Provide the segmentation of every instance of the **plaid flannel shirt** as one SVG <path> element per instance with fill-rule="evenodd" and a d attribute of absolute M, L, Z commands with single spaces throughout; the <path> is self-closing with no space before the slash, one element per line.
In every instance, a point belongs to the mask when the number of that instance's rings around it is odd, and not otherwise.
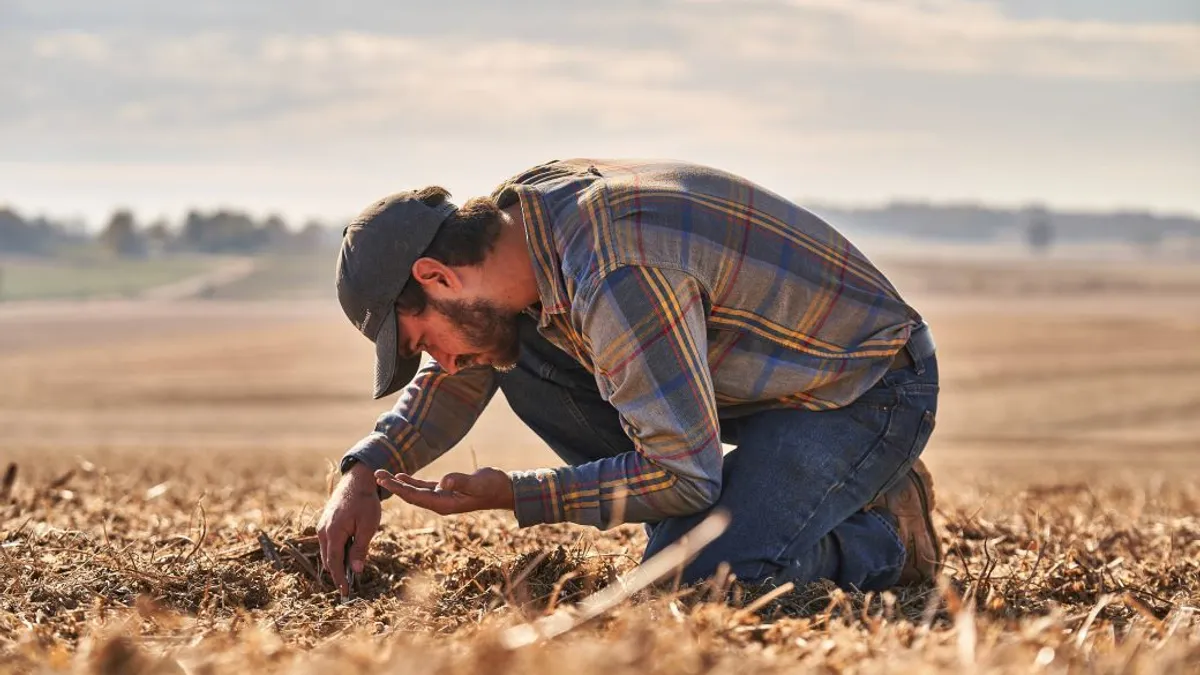
<path fill-rule="evenodd" d="M 540 294 L 539 332 L 594 373 L 600 394 L 613 405 L 636 451 L 581 465 L 511 473 L 520 525 L 568 521 L 605 528 L 624 522 L 647 522 L 698 512 L 712 505 L 720 493 L 722 473 L 720 421 L 774 408 L 833 409 L 849 404 L 880 379 L 921 319 L 873 264 L 823 219 L 742 178 L 702 166 L 667 161 L 579 159 L 553 162 L 532 168 L 502 184 L 492 195 L 503 208 L 519 202 Z M 380 417 L 375 431 L 346 453 L 372 467 L 413 473 L 461 441 L 497 389 L 500 375 L 488 368 L 467 369 L 452 376 L 430 361 L 401 393 L 394 408 Z"/>

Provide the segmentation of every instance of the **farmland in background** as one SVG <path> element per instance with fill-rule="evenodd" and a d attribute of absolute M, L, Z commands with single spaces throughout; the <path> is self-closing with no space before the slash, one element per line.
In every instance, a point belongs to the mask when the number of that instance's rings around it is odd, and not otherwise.
<path fill-rule="evenodd" d="M 131 297 L 153 288 L 177 282 L 219 267 L 224 262 L 222 258 L 201 256 L 178 256 L 142 259 L 118 258 L 93 255 L 75 257 L 33 258 L 0 257 L 0 301 L 14 301 L 60 299 L 83 299 L 101 297 Z"/>
<path fill-rule="evenodd" d="M 205 297 L 220 300 L 321 300 L 335 302 L 334 273 L 337 253 L 335 248 L 327 251 L 288 254 L 284 253 L 261 256 L 256 261 L 255 269 L 251 273 L 236 281 L 213 288 Z"/>
<path fill-rule="evenodd" d="M 443 519 L 389 499 L 357 601 L 343 605 L 317 576 L 313 528 L 325 499 L 330 463 L 371 428 L 386 404 L 370 400 L 372 346 L 346 323 L 331 295 L 319 295 L 331 264 L 294 258 L 255 270 L 208 293 L 212 300 L 91 302 L 44 306 L 0 305 L 0 466 L 17 465 L 16 483 L 0 500 L 0 672 L 171 673 L 320 672 L 512 673 L 983 672 L 1196 672 L 1200 661 L 1200 269 L 1180 264 L 882 257 L 881 264 L 935 329 L 943 382 L 938 424 L 926 456 L 935 474 L 948 576 L 941 586 L 864 596 L 816 585 L 758 604 L 759 589 L 732 587 L 732 602 L 712 602 L 716 588 L 650 592 L 550 643 L 510 652 L 500 644 L 500 631 L 576 602 L 634 567 L 645 537 L 634 525 L 606 532 L 564 525 L 518 530 L 512 517 L 484 513 Z M 491 465 L 513 469 L 555 465 L 555 457 L 496 400 L 464 442 L 421 475 Z M 259 533 L 274 541 L 280 561 L 265 560 Z"/>

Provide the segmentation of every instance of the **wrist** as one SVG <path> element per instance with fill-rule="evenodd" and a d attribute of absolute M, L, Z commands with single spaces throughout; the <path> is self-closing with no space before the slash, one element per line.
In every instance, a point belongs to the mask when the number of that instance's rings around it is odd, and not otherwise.
<path fill-rule="evenodd" d="M 341 481 L 344 490 L 354 494 L 373 495 L 383 499 L 382 490 L 378 485 L 374 473 L 374 469 L 360 461 L 353 461 L 344 472 Z"/>
<path fill-rule="evenodd" d="M 350 480 L 368 480 L 373 483 L 375 481 L 374 476 L 374 469 L 365 464 L 360 461 L 354 461 L 348 469 L 342 474 Z"/>

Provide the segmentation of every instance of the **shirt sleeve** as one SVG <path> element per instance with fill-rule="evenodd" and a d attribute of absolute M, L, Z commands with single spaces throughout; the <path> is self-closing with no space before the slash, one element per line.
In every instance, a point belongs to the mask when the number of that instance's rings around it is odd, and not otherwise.
<path fill-rule="evenodd" d="M 372 468 L 412 474 L 429 464 L 455 445 L 466 435 L 496 391 L 498 384 L 494 369 L 481 367 L 461 370 L 452 375 L 433 360 L 421 368 L 411 382 L 402 390 L 394 407 L 379 417 L 374 432 L 361 440 L 342 457 L 342 471 L 346 470 L 349 460 L 355 459 Z"/>
<path fill-rule="evenodd" d="M 721 490 L 722 454 L 716 405 L 707 357 L 707 294 L 695 277 L 679 271 L 629 265 L 610 272 L 582 304 L 583 309 L 576 318 L 585 344 L 592 355 L 600 394 L 615 407 L 636 451 L 576 466 L 512 473 L 517 516 L 520 525 L 566 521 L 606 528 L 625 522 L 649 522 L 702 511 L 714 504 Z"/>

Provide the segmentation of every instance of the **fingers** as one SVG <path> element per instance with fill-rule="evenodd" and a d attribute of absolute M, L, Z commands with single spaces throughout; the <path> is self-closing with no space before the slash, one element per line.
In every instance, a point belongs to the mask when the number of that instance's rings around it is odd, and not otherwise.
<path fill-rule="evenodd" d="M 328 560 L 327 555 L 328 547 L 326 529 L 323 524 L 318 526 L 317 535 L 319 543 L 319 557 L 321 564 L 324 568 L 328 569 Z"/>
<path fill-rule="evenodd" d="M 353 543 L 349 550 L 349 561 L 350 569 L 356 574 L 362 573 L 371 540 L 378 530 L 378 523 L 373 523 L 365 518 L 360 518 L 357 523 Z"/>
<path fill-rule="evenodd" d="M 345 578 L 344 556 L 345 548 L 349 533 L 340 529 L 331 529 L 327 534 L 327 539 L 323 557 L 326 558 L 326 568 L 342 596 L 348 594 L 349 588 Z"/>
<path fill-rule="evenodd" d="M 408 474 L 402 473 L 392 474 L 385 470 L 376 470 L 375 475 L 376 479 L 391 479 L 396 480 L 417 488 L 426 489 L 433 489 L 439 485 L 435 482 L 418 479 Z"/>
<path fill-rule="evenodd" d="M 442 489 L 470 493 L 471 481 L 471 476 L 460 473 L 451 473 L 444 476 L 438 485 Z"/>
<path fill-rule="evenodd" d="M 435 489 L 437 484 L 433 484 L 426 481 L 420 482 L 434 487 L 416 487 L 406 482 L 392 478 L 382 478 L 378 478 L 378 484 L 410 504 L 444 515 L 476 510 L 461 493 L 452 491 Z"/>
<path fill-rule="evenodd" d="M 395 477 L 399 480 L 417 488 L 426 489 L 436 489 L 439 483 L 435 482 L 418 479 L 407 474 L 396 474 Z"/>

